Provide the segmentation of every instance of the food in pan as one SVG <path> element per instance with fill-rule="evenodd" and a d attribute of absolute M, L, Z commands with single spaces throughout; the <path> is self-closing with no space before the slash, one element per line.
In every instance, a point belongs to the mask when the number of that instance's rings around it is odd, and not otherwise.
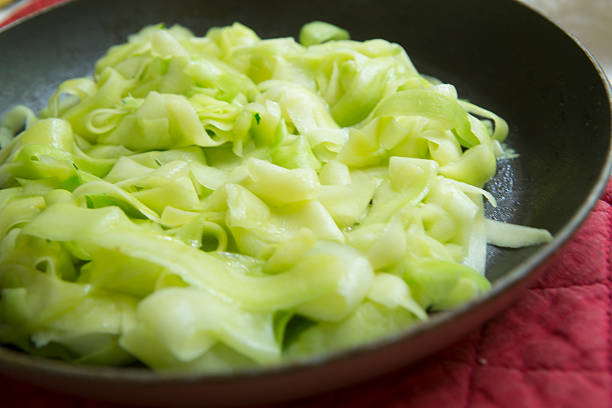
<path fill-rule="evenodd" d="M 455 87 L 418 74 L 402 46 L 382 40 L 351 41 L 347 32 L 328 23 L 314 22 L 302 27 L 299 44 L 291 38 L 262 39 L 242 24 L 212 29 L 202 38 L 181 27 L 150 26 L 109 50 L 96 64 L 93 77 L 70 79 L 61 84 L 39 115 L 20 105 L 3 116 L 0 139 L 0 341 L 30 353 L 85 364 L 124 365 L 141 363 L 156 370 L 219 372 L 280 364 L 345 349 L 396 333 L 428 318 L 429 314 L 469 302 L 490 288 L 485 272 L 487 242 L 504 246 L 527 246 L 551 240 L 546 230 L 499 223 L 485 218 L 483 198 L 495 206 L 495 199 L 482 188 L 495 172 L 497 160 L 512 154 L 502 145 L 509 128 L 500 116 L 458 98 Z"/>

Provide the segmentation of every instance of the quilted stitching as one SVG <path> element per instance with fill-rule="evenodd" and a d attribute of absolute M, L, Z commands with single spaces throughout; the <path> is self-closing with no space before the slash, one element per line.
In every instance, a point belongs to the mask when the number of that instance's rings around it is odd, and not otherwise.
<path fill-rule="evenodd" d="M 550 407 L 601 408 L 609 406 L 608 393 L 610 379 L 608 375 L 601 375 L 597 373 L 567 372 L 540 370 L 533 370 L 523 371 L 514 369 L 491 367 L 485 367 L 478 370 L 473 393 L 473 397 L 470 406 L 481 408 Z"/>
<path fill-rule="evenodd" d="M 509 310 L 486 325 L 479 357 L 485 359 L 490 365 L 524 370 L 537 369 L 581 370 L 606 370 L 607 348 L 607 308 L 609 296 L 607 287 L 603 285 L 595 285 L 586 287 L 556 288 L 529 291 Z"/>
<path fill-rule="evenodd" d="M 610 221 L 610 205 L 604 201 L 599 201 L 592 213 L 587 219 L 581 229 L 573 238 L 570 245 L 566 246 L 546 268 L 536 285 L 542 287 L 552 287 L 574 285 L 581 285 L 606 281 L 608 270 L 605 266 L 607 262 L 609 241 L 607 225 Z"/>

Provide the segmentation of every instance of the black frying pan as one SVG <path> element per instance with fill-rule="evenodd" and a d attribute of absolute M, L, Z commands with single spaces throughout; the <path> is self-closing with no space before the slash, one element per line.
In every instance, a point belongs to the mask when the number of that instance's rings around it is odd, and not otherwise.
<path fill-rule="evenodd" d="M 456 85 L 460 95 L 503 116 L 511 127 L 508 144 L 519 152 L 520 157 L 498 165 L 498 174 L 487 186 L 498 199 L 499 208 L 487 210 L 490 218 L 550 229 L 556 240 L 547 246 L 512 250 L 489 249 L 487 275 L 493 282 L 493 289 L 485 298 L 456 310 L 436 316 L 428 322 L 391 339 L 306 364 L 235 375 L 162 375 L 142 369 L 93 368 L 34 358 L 0 347 L 0 371 L 36 383 L 90 397 L 151 404 L 212 404 L 234 405 L 266 402 L 298 397 L 360 381 L 409 363 L 447 345 L 509 304 L 536 274 L 546 260 L 570 237 L 591 209 L 604 188 L 611 166 L 610 93 L 603 73 L 591 57 L 577 42 L 541 15 L 513 0 L 409 0 L 343 1 L 317 0 L 290 2 L 286 0 L 232 1 L 181 0 L 81 1 L 73 2 L 0 32 L 0 114 L 15 104 L 24 103 L 35 109 L 41 108 L 55 88 L 66 78 L 91 74 L 94 62 L 111 46 L 145 25 L 161 22 L 183 24 L 201 36 L 212 26 L 243 22 L 265 38 L 295 35 L 303 23 L 321 19 L 348 29 L 355 40 L 382 38 L 402 44 L 420 71 Z"/>

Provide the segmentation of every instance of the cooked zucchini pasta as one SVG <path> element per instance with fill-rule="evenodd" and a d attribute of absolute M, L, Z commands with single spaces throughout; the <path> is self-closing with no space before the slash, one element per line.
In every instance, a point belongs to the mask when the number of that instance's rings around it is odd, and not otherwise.
<path fill-rule="evenodd" d="M 0 142 L 0 341 L 34 354 L 87 364 L 127 365 L 141 362 L 152 369 L 216 372 L 280 364 L 349 348 L 384 337 L 427 319 L 429 314 L 471 301 L 490 288 L 485 272 L 487 238 L 497 245 L 520 246 L 547 242 L 551 235 L 543 230 L 497 223 L 484 218 L 483 197 L 495 205 L 495 199 L 482 187 L 494 174 L 509 128 L 498 115 L 459 99 L 454 87 L 420 75 L 401 46 L 380 39 L 361 42 L 351 41 L 347 32 L 329 24 L 317 22 L 303 26 L 299 43 L 291 38 L 262 39 L 242 24 L 212 29 L 202 38 L 181 27 L 150 26 L 111 49 L 96 63 L 93 77 L 65 80 L 38 115 L 20 105 L 3 116 Z"/>

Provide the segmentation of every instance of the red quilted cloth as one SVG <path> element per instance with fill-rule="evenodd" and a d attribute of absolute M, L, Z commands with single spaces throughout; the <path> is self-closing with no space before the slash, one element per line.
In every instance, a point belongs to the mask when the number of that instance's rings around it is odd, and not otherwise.
<path fill-rule="evenodd" d="M 612 284 L 610 251 L 612 240 L 612 181 L 590 216 L 569 244 L 549 265 L 541 277 L 513 306 L 455 344 L 426 360 L 358 386 L 274 407 L 322 408 L 343 406 L 360 408 L 373 407 L 439 407 L 452 408 L 481 407 L 485 408 L 612 407 L 612 343 L 611 338 Z M 42 407 L 117 408 L 121 406 L 76 398 L 42 389 L 0 376 L 0 407 Z M 19 10 L 11 19 L 17 18 L 63 0 L 35 0 Z"/>

